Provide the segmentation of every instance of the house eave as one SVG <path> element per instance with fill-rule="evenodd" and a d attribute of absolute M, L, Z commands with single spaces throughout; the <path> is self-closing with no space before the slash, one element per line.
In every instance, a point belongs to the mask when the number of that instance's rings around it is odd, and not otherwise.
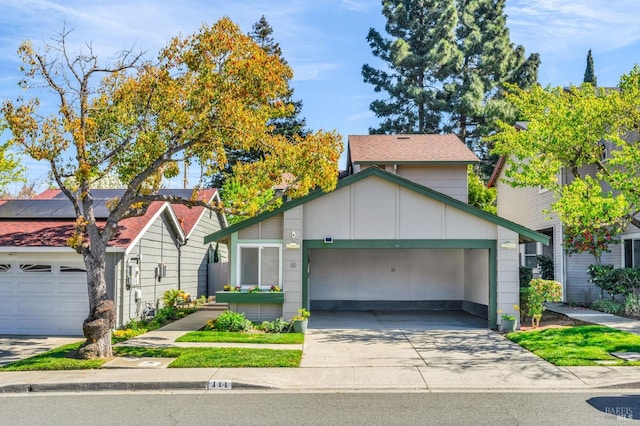
<path fill-rule="evenodd" d="M 381 178 L 409 189 L 487 221 L 518 233 L 521 237 L 545 244 L 549 243 L 549 237 L 511 221 L 484 211 L 441 193 L 375 167 L 371 167 L 341 180 L 337 183 L 336 190 L 374 175 Z M 236 232 L 302 204 L 327 194 L 317 189 L 306 196 L 288 202 L 276 209 L 245 220 L 229 227 L 204 237 L 204 244 L 221 241 Z"/>

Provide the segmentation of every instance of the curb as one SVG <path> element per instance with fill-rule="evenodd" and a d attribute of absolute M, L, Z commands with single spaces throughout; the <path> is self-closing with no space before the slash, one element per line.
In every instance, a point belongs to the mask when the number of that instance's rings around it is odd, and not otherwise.
<path fill-rule="evenodd" d="M 225 391 L 238 390 L 264 390 L 273 389 L 272 387 L 243 383 L 217 380 L 219 381 L 150 382 L 102 382 L 80 383 L 24 384 L 15 384 L 4 386 L 0 386 L 0 394 L 19 393 L 73 392 L 117 391 L 158 391 L 163 390 L 167 391 L 174 390 Z"/>

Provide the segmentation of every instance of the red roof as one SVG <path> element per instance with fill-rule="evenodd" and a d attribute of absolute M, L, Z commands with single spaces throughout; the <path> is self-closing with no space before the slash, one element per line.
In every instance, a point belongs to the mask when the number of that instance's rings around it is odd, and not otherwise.
<path fill-rule="evenodd" d="M 32 198 L 35 199 L 52 199 L 56 196 L 61 193 L 61 189 L 47 189 L 41 193 Z"/>
<path fill-rule="evenodd" d="M 405 135 L 350 135 L 348 139 L 350 160 L 354 163 L 435 162 L 466 162 L 470 163 L 479 161 L 476 155 L 454 134 L 407 134 Z"/>
<path fill-rule="evenodd" d="M 75 220 L 67 219 L 2 219 L 0 223 L 0 247 L 67 247 L 67 241 L 73 234 Z M 149 207 L 145 215 L 121 220 L 118 224 L 117 233 L 109 243 L 110 247 L 128 248 L 153 217 L 167 203 L 161 202 L 154 202 Z M 183 205 L 174 205 L 167 208 L 172 208 L 185 234 L 188 235 L 195 226 L 205 210 L 205 207 L 197 207 L 189 208 Z M 216 189 L 202 189 L 199 194 L 199 200 L 210 201 L 216 193 Z M 59 194 L 60 190 L 48 190 L 39 195 L 36 199 L 50 199 Z M 104 226 L 104 221 L 99 221 L 98 226 Z"/>
<path fill-rule="evenodd" d="M 196 225 L 206 208 L 204 207 L 198 206 L 190 208 L 184 205 L 178 204 L 172 205 L 172 206 L 175 213 L 185 234 L 188 235 Z M 216 189 L 200 189 L 198 195 L 198 200 L 207 202 L 211 201 L 215 195 L 217 191 Z"/>

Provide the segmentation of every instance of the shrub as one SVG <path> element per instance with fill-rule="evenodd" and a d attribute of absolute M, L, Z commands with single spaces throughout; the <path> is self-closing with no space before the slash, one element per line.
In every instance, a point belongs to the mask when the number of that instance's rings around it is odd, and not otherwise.
<path fill-rule="evenodd" d="M 128 340 L 139 335 L 146 333 L 148 330 L 144 328 L 137 328 L 135 329 L 128 328 L 124 329 L 120 329 L 112 331 L 112 343 L 117 343 Z"/>
<path fill-rule="evenodd" d="M 186 301 L 189 297 L 189 294 L 184 292 L 183 290 L 171 289 L 164 292 L 163 297 L 163 302 L 165 307 L 174 307 L 180 302 Z"/>
<path fill-rule="evenodd" d="M 631 293 L 640 286 L 640 271 L 636 268 L 620 268 L 614 269 L 614 265 L 590 265 L 588 272 L 593 283 L 601 289 L 601 296 L 604 297 L 605 290 L 610 295 L 611 300 L 615 300 L 616 296 L 621 294 L 625 295 Z"/>
<path fill-rule="evenodd" d="M 622 303 L 609 299 L 602 298 L 596 301 L 592 304 L 592 309 L 607 313 L 614 314 L 619 314 L 623 312 L 625 307 Z"/>
<path fill-rule="evenodd" d="M 273 321 L 264 321 L 260 326 L 261 329 L 268 333 L 280 333 L 288 331 L 291 325 L 291 324 L 283 320 L 283 318 L 278 318 Z"/>
<path fill-rule="evenodd" d="M 538 327 L 540 320 L 545 309 L 544 302 L 557 302 L 561 301 L 562 293 L 562 286 L 560 282 L 538 278 L 531 280 L 529 287 L 524 291 L 522 292 L 526 315 L 531 317 L 533 327 Z"/>
<path fill-rule="evenodd" d="M 250 330 L 252 327 L 252 323 L 245 317 L 244 313 L 239 313 L 228 310 L 222 312 L 219 317 L 215 320 L 215 324 L 214 326 L 217 331 L 223 331 L 238 332 Z"/>
<path fill-rule="evenodd" d="M 540 278 L 547 280 L 554 280 L 554 263 L 552 258 L 548 256 L 542 255 L 538 255 L 536 258 L 540 271 Z"/>
<path fill-rule="evenodd" d="M 532 272 L 532 268 L 524 267 L 525 266 L 520 266 L 519 273 L 519 279 L 520 287 L 528 287 L 531 280 L 532 280 L 533 276 Z"/>
<path fill-rule="evenodd" d="M 636 295 L 632 293 L 627 295 L 625 299 L 624 307 L 624 311 L 625 315 L 635 318 L 640 318 L 640 296 Z"/>

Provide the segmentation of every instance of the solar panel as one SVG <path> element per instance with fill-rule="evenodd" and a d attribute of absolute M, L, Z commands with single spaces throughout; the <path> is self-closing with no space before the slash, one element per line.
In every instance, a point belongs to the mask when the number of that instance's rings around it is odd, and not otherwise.
<path fill-rule="evenodd" d="M 30 199 L 8 200 L 4 203 L 0 205 L 0 219 L 37 219 L 41 218 L 60 219 L 74 219 L 76 216 L 72 205 L 64 193 L 61 192 L 50 199 Z M 98 219 L 103 219 L 108 217 L 109 213 L 107 206 L 107 201 L 125 194 L 123 189 L 99 189 L 91 191 L 93 198 L 94 215 Z M 190 199 L 193 189 L 161 189 L 158 194 Z"/>
<path fill-rule="evenodd" d="M 74 219 L 76 215 L 71 202 L 67 199 L 47 199 L 43 200 L 35 199 L 10 200 L 0 206 L 0 218 L 5 219 L 36 219 L 40 218 L 61 219 Z M 106 205 L 107 200 L 94 200 L 94 214 L 96 218 L 107 218 L 109 211 Z"/>

